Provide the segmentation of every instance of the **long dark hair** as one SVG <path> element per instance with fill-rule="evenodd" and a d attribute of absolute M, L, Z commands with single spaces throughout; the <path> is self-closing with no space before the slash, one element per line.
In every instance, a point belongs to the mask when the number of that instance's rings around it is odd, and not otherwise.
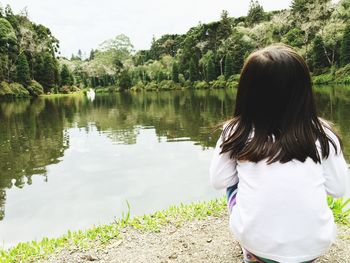
<path fill-rule="evenodd" d="M 234 117 L 224 128 L 223 134 L 222 153 L 230 152 L 230 157 L 238 160 L 256 162 L 266 159 L 269 164 L 276 162 L 285 163 L 294 159 L 304 162 L 308 156 L 316 163 L 320 163 L 322 159 L 329 156 L 330 148 L 329 143 L 331 143 L 337 153 L 336 143 L 326 134 L 325 129 L 331 130 L 330 126 L 324 124 L 317 116 L 313 95 L 311 78 L 308 67 L 303 58 L 290 47 L 283 45 L 274 45 L 252 53 L 247 59 L 242 69 L 238 87 Z M 317 149 L 316 140 L 321 148 L 321 157 Z"/>

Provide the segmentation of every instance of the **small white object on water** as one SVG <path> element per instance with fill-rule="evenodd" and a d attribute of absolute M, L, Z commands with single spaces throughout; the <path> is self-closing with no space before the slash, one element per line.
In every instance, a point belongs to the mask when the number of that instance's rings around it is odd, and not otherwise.
<path fill-rule="evenodd" d="M 94 90 L 90 88 L 87 92 L 86 94 L 88 99 L 88 100 L 93 101 L 94 101 L 95 97 L 95 91 Z"/>

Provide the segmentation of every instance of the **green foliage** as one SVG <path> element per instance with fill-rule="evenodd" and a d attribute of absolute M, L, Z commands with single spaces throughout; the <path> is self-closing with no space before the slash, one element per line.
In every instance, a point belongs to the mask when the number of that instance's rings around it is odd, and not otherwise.
<path fill-rule="evenodd" d="M 194 88 L 197 89 L 208 89 L 210 88 L 209 84 L 205 81 L 198 81 L 194 82 Z"/>
<path fill-rule="evenodd" d="M 295 47 L 299 48 L 302 47 L 303 43 L 303 32 L 301 29 L 297 28 L 293 28 L 286 33 L 283 38 L 283 42 L 284 42 L 289 45 Z"/>
<path fill-rule="evenodd" d="M 70 82 L 72 82 L 72 76 L 70 71 L 66 64 L 63 64 L 60 75 L 61 83 L 62 86 L 69 85 L 75 84 Z"/>
<path fill-rule="evenodd" d="M 197 79 L 198 81 L 198 68 L 196 63 L 193 58 L 190 60 L 189 67 L 189 80 L 192 82 L 196 81 Z"/>
<path fill-rule="evenodd" d="M 291 10 L 293 14 L 299 14 L 304 15 L 306 13 L 307 9 L 307 4 L 312 1 L 308 0 L 293 0 L 291 4 Z"/>
<path fill-rule="evenodd" d="M 249 25 L 251 26 L 255 24 L 259 23 L 264 20 L 264 11 L 263 7 L 259 4 L 258 0 L 250 0 L 249 10 L 247 16 L 246 20 L 248 24 Z"/>
<path fill-rule="evenodd" d="M 311 79 L 313 79 L 313 83 L 317 85 L 320 85 L 329 84 L 333 82 L 334 82 L 334 77 L 333 75 L 329 73 L 324 73 L 326 74 L 321 74 L 317 76 L 315 76 Z"/>
<path fill-rule="evenodd" d="M 3 80 L 0 84 L 0 96 L 6 97 L 19 98 L 24 97 L 28 97 L 29 95 L 29 91 L 23 87 L 24 86 L 18 83 L 8 83 L 4 81 Z"/>
<path fill-rule="evenodd" d="M 231 75 L 232 76 L 235 73 L 234 62 L 231 54 L 227 54 L 225 58 L 225 63 L 224 74 L 226 79 L 229 79 Z"/>
<path fill-rule="evenodd" d="M 25 54 L 23 53 L 21 53 L 18 58 L 17 65 L 17 82 L 22 83 L 20 84 L 27 86 L 30 80 L 30 71 L 27 59 Z"/>
<path fill-rule="evenodd" d="M 179 70 L 178 65 L 175 61 L 172 66 L 172 78 L 173 82 L 178 83 L 179 83 Z"/>
<path fill-rule="evenodd" d="M 227 87 L 227 83 L 225 79 L 225 76 L 221 75 L 215 80 L 210 82 L 210 87 L 214 89 L 220 89 L 225 88 Z"/>
<path fill-rule="evenodd" d="M 121 72 L 119 79 L 119 83 L 118 83 L 121 89 L 124 90 L 131 88 L 132 83 L 131 80 L 130 76 L 128 71 L 124 70 L 126 71 Z"/>
<path fill-rule="evenodd" d="M 53 57 L 49 53 L 45 53 L 43 57 L 42 79 L 42 83 L 45 92 L 49 92 L 51 88 L 53 88 L 58 82 L 58 67 Z"/>
<path fill-rule="evenodd" d="M 36 97 L 42 95 L 44 92 L 44 90 L 41 84 L 38 82 L 34 80 L 31 80 L 28 85 L 27 87 L 26 87 L 30 94 L 32 96 Z"/>
<path fill-rule="evenodd" d="M 350 64 L 350 23 L 348 23 L 344 31 L 343 37 L 341 45 L 341 65 L 346 66 L 344 65 Z"/>
<path fill-rule="evenodd" d="M 211 56 L 208 61 L 206 67 L 206 71 L 207 81 L 212 81 L 216 79 L 216 71 L 215 67 L 214 60 L 213 56 Z"/>
<path fill-rule="evenodd" d="M 335 199 L 331 197 L 329 197 L 327 198 L 328 204 L 333 213 L 335 220 L 337 223 L 345 225 L 350 226 L 350 208 L 348 208 L 350 203 L 350 198 L 345 200 L 341 198 L 342 199 Z"/>
<path fill-rule="evenodd" d="M 315 72 L 319 71 L 323 69 L 329 65 L 327 59 L 324 48 L 324 45 L 322 37 L 319 35 L 317 35 L 314 40 L 313 43 L 313 67 Z"/>
<path fill-rule="evenodd" d="M 17 39 L 15 32 L 11 24 L 8 20 L 4 18 L 0 18 L 0 46 L 1 44 L 12 43 L 10 44 L 16 43 Z"/>

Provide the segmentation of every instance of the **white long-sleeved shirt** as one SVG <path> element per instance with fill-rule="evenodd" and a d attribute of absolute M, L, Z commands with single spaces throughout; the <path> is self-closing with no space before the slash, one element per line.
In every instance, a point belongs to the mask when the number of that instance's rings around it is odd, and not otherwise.
<path fill-rule="evenodd" d="M 326 252 L 336 237 L 336 227 L 332 213 L 327 204 L 326 198 L 327 194 L 336 197 L 344 196 L 348 182 L 348 171 L 337 137 L 331 132 L 325 129 L 331 138 L 336 142 L 338 149 L 338 154 L 335 153 L 334 148 L 330 144 L 330 153 L 328 158 L 317 164 L 309 157 L 304 163 L 294 160 L 283 164 L 278 162 L 268 165 L 264 160 L 257 163 L 236 161 L 229 158 L 229 153 L 220 154 L 222 138 L 217 142 L 210 168 L 210 177 L 212 185 L 217 189 L 224 189 L 239 182 L 236 203 L 230 215 L 230 229 L 243 247 L 252 253 L 258 256 L 284 263 L 293 263 L 306 261 L 314 259 Z"/>

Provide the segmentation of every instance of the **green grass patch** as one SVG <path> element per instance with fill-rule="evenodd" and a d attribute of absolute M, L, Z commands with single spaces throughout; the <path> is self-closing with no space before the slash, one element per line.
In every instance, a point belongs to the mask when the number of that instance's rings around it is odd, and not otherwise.
<path fill-rule="evenodd" d="M 38 97 L 48 98 L 52 98 L 69 97 L 74 97 L 83 96 L 85 94 L 83 89 L 79 91 L 66 94 L 62 93 L 43 94 Z"/>
<path fill-rule="evenodd" d="M 88 230 L 74 232 L 70 231 L 65 235 L 59 238 L 44 238 L 39 242 L 35 241 L 19 244 L 15 247 L 8 250 L 0 250 L 0 262 L 8 263 L 13 262 L 36 262 L 50 255 L 59 251 L 64 248 L 76 248 L 84 250 L 96 245 L 97 240 L 102 246 L 111 240 L 119 237 L 123 229 L 130 227 L 143 232 L 159 232 L 161 227 L 170 223 L 179 227 L 187 222 L 195 220 L 203 220 L 211 216 L 216 217 L 220 217 L 227 213 L 226 198 L 222 197 L 214 200 L 202 202 L 197 202 L 189 204 L 183 204 L 172 206 L 162 211 L 158 211 L 149 215 L 138 216 L 131 219 L 130 213 L 131 205 L 127 202 L 127 211 L 123 213 L 120 219 L 116 219 L 113 223 L 105 225 L 95 226 Z M 338 224 L 350 226 L 349 216 L 350 210 L 346 206 L 350 203 L 350 199 L 346 200 L 340 199 L 335 199 L 328 197 L 328 203 L 334 214 L 335 220 Z"/>

